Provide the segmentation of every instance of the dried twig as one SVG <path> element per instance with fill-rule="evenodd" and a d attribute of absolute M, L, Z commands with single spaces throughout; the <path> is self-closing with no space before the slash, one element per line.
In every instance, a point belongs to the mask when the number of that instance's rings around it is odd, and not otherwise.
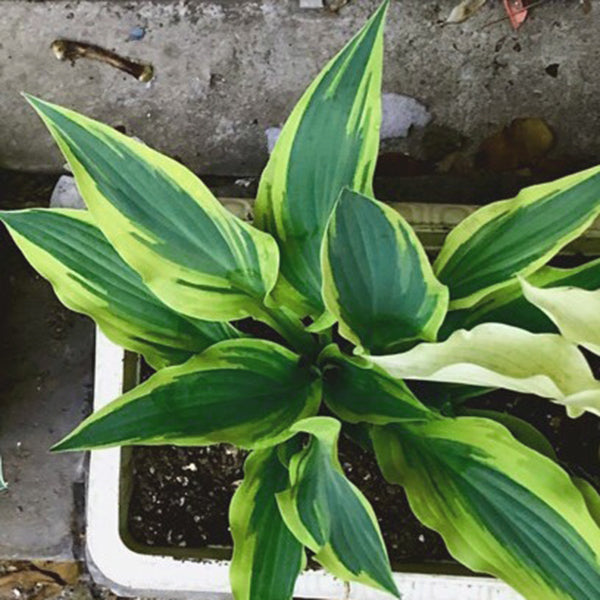
<path fill-rule="evenodd" d="M 73 63 L 80 58 L 85 58 L 105 63 L 110 65 L 134 77 L 142 82 L 148 82 L 154 77 L 154 71 L 151 65 L 138 62 L 122 57 L 114 52 L 103 48 L 93 44 L 62 39 L 57 39 L 50 45 L 57 59 L 65 61 L 68 60 Z"/>

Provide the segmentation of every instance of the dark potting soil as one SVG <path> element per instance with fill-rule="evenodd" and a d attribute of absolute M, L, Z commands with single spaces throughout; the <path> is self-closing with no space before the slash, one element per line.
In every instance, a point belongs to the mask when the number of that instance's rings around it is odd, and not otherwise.
<path fill-rule="evenodd" d="M 226 444 L 204 448 L 140 447 L 133 449 L 133 490 L 129 511 L 129 531 L 136 541 L 149 546 L 201 548 L 209 546 L 231 546 L 232 542 L 228 527 L 228 507 L 232 496 L 243 477 L 242 469 L 245 453 Z M 378 518 L 392 561 L 397 562 L 423 562 L 427 560 L 447 560 L 449 557 L 439 536 L 421 525 L 410 512 L 403 490 L 386 482 L 379 473 L 374 457 L 343 437 L 340 444 L 340 460 L 349 479 L 363 491 L 373 506 Z"/>
<path fill-rule="evenodd" d="M 159 447 L 137 447 L 132 449 L 133 484 L 128 516 L 129 531 L 135 540 L 144 545 L 160 547 L 183 547 L 195 549 L 211 547 L 230 547 L 232 543 L 228 526 L 228 508 L 232 496 L 243 477 L 243 464 L 246 453 L 227 444 L 201 448 Z M 372 505 L 378 518 L 391 561 L 395 565 L 452 562 L 439 534 L 426 528 L 413 516 L 402 487 L 388 484 L 383 478 L 373 455 L 342 435 L 339 449 L 340 461 L 348 477 L 365 495 Z M 596 416 L 587 414 L 577 419 L 568 418 L 563 407 L 534 396 L 501 390 L 467 401 L 466 408 L 505 411 L 534 425 L 552 444 L 562 465 L 572 474 L 584 477 L 600 489 L 600 421 Z M 278 339 L 261 324 L 252 323 L 243 328 L 250 334 Z M 600 376 L 600 359 L 589 359 L 596 376 Z"/>

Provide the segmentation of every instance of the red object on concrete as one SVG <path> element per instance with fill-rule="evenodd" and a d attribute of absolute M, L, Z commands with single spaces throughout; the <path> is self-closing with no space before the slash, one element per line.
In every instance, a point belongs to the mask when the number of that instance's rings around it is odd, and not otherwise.
<path fill-rule="evenodd" d="M 527 17 L 527 9 L 524 5 L 523 0 L 504 0 L 504 5 L 507 13 L 510 19 L 512 25 L 514 29 L 518 29 Z"/>

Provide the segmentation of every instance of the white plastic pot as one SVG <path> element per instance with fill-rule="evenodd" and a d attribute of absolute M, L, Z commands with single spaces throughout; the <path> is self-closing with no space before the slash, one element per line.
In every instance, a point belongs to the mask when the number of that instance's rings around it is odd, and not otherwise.
<path fill-rule="evenodd" d="M 153 553 L 153 548 L 142 548 L 129 543 L 123 499 L 128 485 L 126 470 L 121 468 L 127 459 L 127 450 L 109 449 L 91 452 L 87 504 L 87 542 L 86 549 L 89 568 L 95 580 L 123 596 L 165 597 L 170 599 L 203 600 L 222 600 L 231 598 L 228 576 L 229 562 L 217 559 L 192 557 L 185 558 Z M 438 574 L 396 573 L 395 578 L 403 600 L 523 600 L 506 585 L 490 578 Z M 136 366 L 127 361 L 125 352 L 97 330 L 96 348 L 94 410 L 100 409 L 134 383 Z M 295 592 L 296 598 L 320 600 L 391 600 L 392 596 L 357 584 L 349 586 L 322 571 L 306 571 L 298 580 Z"/>

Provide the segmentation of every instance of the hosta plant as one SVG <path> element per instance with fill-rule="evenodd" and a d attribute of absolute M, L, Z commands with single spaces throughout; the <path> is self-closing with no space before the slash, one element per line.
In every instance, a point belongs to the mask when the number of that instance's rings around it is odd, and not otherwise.
<path fill-rule="evenodd" d="M 230 583 L 236 600 L 284 600 L 292 597 L 295 581 L 305 565 L 307 548 L 324 568 L 345 581 L 363 583 L 398 596 L 376 516 L 362 493 L 346 479 L 337 456 L 337 442 L 343 430 L 375 452 L 385 478 L 404 487 L 417 518 L 442 535 L 451 554 L 472 570 L 500 576 L 529 600 L 597 600 L 600 588 L 600 499 L 591 484 L 572 477 L 558 464 L 548 443 L 529 425 L 505 413 L 464 409 L 463 401 L 497 387 L 532 394 L 563 405 L 573 418 L 587 411 L 600 414 L 600 388 L 579 346 L 597 354 L 600 349 L 600 261 L 564 271 L 544 265 L 591 224 L 600 211 L 600 167 L 524 190 L 515 198 L 485 206 L 456 227 L 448 236 L 433 265 L 407 221 L 372 195 L 381 116 L 382 31 L 387 6 L 385 2 L 353 40 L 323 69 L 290 115 L 261 179 L 252 226 L 230 215 L 186 167 L 102 124 L 42 100 L 29 98 L 68 160 L 88 211 L 34 209 L 1 213 L 1 218 L 27 258 L 69 308 L 90 316 L 110 339 L 144 356 L 157 373 L 92 416 L 54 447 L 60 451 L 136 444 L 203 445 L 229 443 L 251 451 L 230 509 L 233 552 Z M 276 332 L 278 341 L 250 337 L 240 322 L 260 321 Z"/>

